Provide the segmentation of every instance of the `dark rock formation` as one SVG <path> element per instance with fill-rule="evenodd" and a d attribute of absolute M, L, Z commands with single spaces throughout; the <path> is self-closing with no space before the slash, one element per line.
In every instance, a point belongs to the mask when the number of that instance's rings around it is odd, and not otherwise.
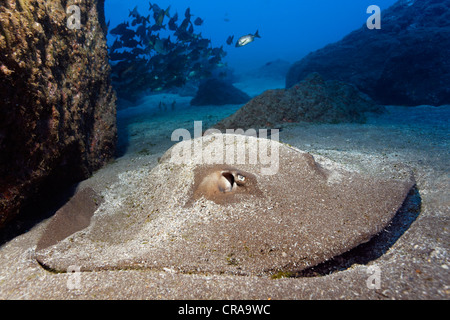
<path fill-rule="evenodd" d="M 102 6 L 103 0 L 88 0 L 77 4 L 81 12 L 81 29 L 69 29 L 67 22 L 72 13 L 66 13 L 66 1 L 52 0 L 10 0 L 2 2 L 0 9 L 0 214 L 0 227 L 20 212 L 24 205 L 36 199 L 51 186 L 56 188 L 76 182 L 87 177 L 112 157 L 115 150 L 116 136 L 115 95 L 109 80 L 110 70 L 104 32 L 99 21 L 97 8 Z"/>
<path fill-rule="evenodd" d="M 385 109 L 377 105 L 366 95 L 360 92 L 355 86 L 336 81 L 325 81 L 319 74 L 314 73 L 290 89 L 269 90 L 251 100 L 234 114 L 218 123 L 213 127 L 221 130 L 243 128 L 241 129 L 270 127 L 288 122 L 340 123 L 341 122 L 365 122 L 364 112 L 381 112 Z"/>
<path fill-rule="evenodd" d="M 286 87 L 290 88 L 312 72 L 318 72 L 326 79 L 340 80 L 354 84 L 363 92 L 380 104 L 407 105 L 440 105 L 450 103 L 450 65 L 449 61 L 450 53 L 450 0 L 417 0 L 413 1 L 399 1 L 381 14 L 381 30 L 369 30 L 365 24 L 358 30 L 351 33 L 340 41 L 310 54 L 292 66 L 286 78 Z"/>
<path fill-rule="evenodd" d="M 208 105 L 215 105 L 238 104 L 243 104 L 249 101 L 252 98 L 242 91 L 233 86 L 233 85 L 221 80 L 214 78 L 207 80 L 200 85 L 196 96 L 191 100 L 191 105 L 201 106 Z"/>

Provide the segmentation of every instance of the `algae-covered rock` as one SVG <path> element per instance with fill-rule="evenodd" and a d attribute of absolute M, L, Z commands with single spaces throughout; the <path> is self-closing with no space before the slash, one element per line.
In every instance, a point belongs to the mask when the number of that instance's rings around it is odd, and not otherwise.
<path fill-rule="evenodd" d="M 24 204 L 51 186 L 56 187 L 66 185 L 88 177 L 90 173 L 102 166 L 114 153 L 116 136 L 115 97 L 109 78 L 110 70 L 106 42 L 103 28 L 104 22 L 99 20 L 98 8 L 103 8 L 103 0 L 89 0 L 79 3 L 55 0 L 8 0 L 1 3 L 0 10 L 0 218 L 0 227 L 19 212 Z M 69 28 L 68 21 L 75 12 L 66 9 L 74 3 L 80 10 L 80 28 Z"/>
<path fill-rule="evenodd" d="M 318 73 L 313 73 L 293 87 L 285 90 L 281 89 L 269 90 L 251 100 L 234 114 L 217 123 L 214 127 L 221 130 L 243 128 L 241 129 L 270 127 L 276 125 L 293 122 L 328 123 L 354 122 L 361 123 L 365 121 L 365 112 L 383 112 L 384 108 L 378 105 L 370 98 L 358 90 L 355 86 L 339 81 L 325 81 Z"/>

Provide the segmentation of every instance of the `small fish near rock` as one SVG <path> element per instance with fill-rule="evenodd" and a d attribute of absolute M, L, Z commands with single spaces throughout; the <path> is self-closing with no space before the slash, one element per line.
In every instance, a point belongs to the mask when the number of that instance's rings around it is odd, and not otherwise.
<path fill-rule="evenodd" d="M 226 42 L 228 45 L 232 45 L 234 37 L 234 34 L 233 36 L 229 36 L 226 41 Z"/>
<path fill-rule="evenodd" d="M 194 24 L 197 26 L 199 26 L 203 24 L 204 20 L 199 17 L 194 20 Z"/>

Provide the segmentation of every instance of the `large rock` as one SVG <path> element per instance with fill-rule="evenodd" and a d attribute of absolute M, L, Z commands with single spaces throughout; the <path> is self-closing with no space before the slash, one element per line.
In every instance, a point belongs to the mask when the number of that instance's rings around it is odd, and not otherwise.
<path fill-rule="evenodd" d="M 351 33 L 338 42 L 327 46 L 308 55 L 291 67 L 286 79 L 286 87 L 290 88 L 312 72 L 318 72 L 327 79 L 333 79 L 352 83 L 380 104 L 407 105 L 441 105 L 450 103 L 450 65 L 449 61 L 450 53 L 450 0 L 413 0 L 409 1 L 399 1 L 381 14 L 381 30 L 369 30 L 365 24 L 359 29 Z"/>
<path fill-rule="evenodd" d="M 355 86 L 336 81 L 325 81 L 319 74 L 314 73 L 290 89 L 269 90 L 254 98 L 235 113 L 219 122 L 213 127 L 221 130 L 242 128 L 242 129 L 271 127 L 290 122 L 336 123 L 345 122 L 364 122 L 365 118 L 364 113 L 369 112 L 381 112 L 385 109 L 377 105 L 366 95 L 360 92 Z"/>
<path fill-rule="evenodd" d="M 239 104 L 243 104 L 249 101 L 252 98 L 244 92 L 235 87 L 231 84 L 227 82 L 214 78 L 207 80 L 200 85 L 197 93 L 195 97 L 191 100 L 191 105 L 199 106 L 214 105 Z"/>
<path fill-rule="evenodd" d="M 24 205 L 51 187 L 57 188 L 86 178 L 114 155 L 116 138 L 115 95 L 109 80 L 110 69 L 104 31 L 106 27 L 98 8 L 103 8 L 103 0 L 88 0 L 77 4 L 81 12 L 81 30 L 69 29 L 66 22 L 73 13 L 66 14 L 66 1 L 52 0 L 9 0 L 2 2 L 0 9 L 0 214 L 0 226 L 20 212 Z"/>
<path fill-rule="evenodd" d="M 95 194 L 88 189 L 80 196 L 73 199 L 57 213 L 43 234 L 35 255 L 40 264 L 53 271 L 64 272 L 71 266 L 77 266 L 82 270 L 149 269 L 175 272 L 209 274 L 234 274 L 260 276 L 274 275 L 280 272 L 288 274 L 316 265 L 366 242 L 386 227 L 402 205 L 409 191 L 415 183 L 411 172 L 400 165 L 395 167 L 370 165 L 370 170 L 351 171 L 343 165 L 321 157 L 315 158 L 309 154 L 274 141 L 241 135 L 210 135 L 178 143 L 163 155 L 158 166 L 150 170 L 137 169 L 125 172 L 110 188 L 98 192 L 103 198 L 99 208 L 95 210 Z M 71 225 L 81 226 L 78 220 L 70 224 L 70 213 L 75 209 L 85 211 L 80 215 L 89 217 L 89 226 L 81 230 L 75 229 Z M 63 235 L 65 239 L 55 238 L 54 234 Z M 92 203 L 83 207 L 80 203 Z"/>

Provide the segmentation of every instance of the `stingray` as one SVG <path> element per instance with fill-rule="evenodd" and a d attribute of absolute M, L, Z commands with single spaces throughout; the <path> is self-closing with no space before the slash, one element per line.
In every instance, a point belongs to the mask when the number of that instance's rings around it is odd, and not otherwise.
<path fill-rule="evenodd" d="M 82 271 L 128 269 L 170 270 L 174 272 L 212 274 L 229 274 L 267 276 L 279 272 L 297 272 L 326 261 L 370 240 L 387 226 L 401 206 L 410 190 L 416 184 L 410 170 L 384 167 L 377 170 L 352 169 L 323 157 L 318 157 L 278 142 L 260 138 L 228 135 L 228 139 L 219 139 L 216 134 L 178 143 L 166 152 L 156 167 L 145 172 L 138 170 L 121 175 L 118 181 L 105 190 L 97 190 L 103 200 L 90 219 L 89 225 L 68 235 L 63 239 L 40 245 L 36 252 L 36 258 L 45 268 L 64 273 L 69 267 L 78 266 Z M 247 161 L 237 161 L 237 156 L 226 157 L 224 153 L 237 146 L 271 146 L 270 152 L 277 153 L 277 171 L 269 174 L 260 160 L 251 162 L 253 149 L 247 148 Z M 48 239 L 48 233 L 67 226 L 67 220 L 58 217 L 66 211 L 63 207 L 55 216 L 42 236 Z M 192 150 L 191 158 L 182 163 L 173 160 L 180 150 Z M 66 221 L 58 227 L 57 221 Z"/>

